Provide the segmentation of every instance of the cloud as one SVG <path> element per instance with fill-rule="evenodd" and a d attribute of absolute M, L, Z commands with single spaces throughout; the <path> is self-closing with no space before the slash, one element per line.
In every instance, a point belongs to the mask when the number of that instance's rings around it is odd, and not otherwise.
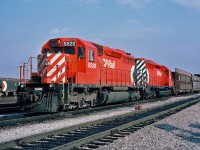
<path fill-rule="evenodd" d="M 51 32 L 51 34 L 58 34 L 65 33 L 70 30 L 68 29 L 70 28 L 64 27 L 66 28 L 61 28 L 58 27 L 54 28 Z"/>
<path fill-rule="evenodd" d="M 180 5 L 187 7 L 198 9 L 200 9 L 200 0 L 171 0 L 174 2 Z"/>
<path fill-rule="evenodd" d="M 133 9 L 141 9 L 145 7 L 151 3 L 155 1 L 156 0 L 117 0 L 118 3 L 131 6 Z"/>

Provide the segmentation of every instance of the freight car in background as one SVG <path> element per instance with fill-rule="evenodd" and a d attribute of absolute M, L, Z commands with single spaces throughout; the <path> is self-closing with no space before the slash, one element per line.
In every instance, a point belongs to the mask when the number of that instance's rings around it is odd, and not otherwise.
<path fill-rule="evenodd" d="M 192 81 L 193 85 L 192 83 L 193 91 L 195 93 L 200 91 L 200 75 L 198 74 L 194 74 L 196 75 L 192 75 Z"/>
<path fill-rule="evenodd" d="M 0 76 L 0 97 L 7 96 L 13 96 L 15 95 L 17 86 L 19 86 L 19 79 L 13 78 L 1 78 Z"/>
<path fill-rule="evenodd" d="M 192 91 L 192 86 L 193 88 L 192 81 L 192 74 L 186 71 L 179 69 L 175 68 L 175 72 L 173 73 L 174 83 L 174 87 L 175 91 L 174 89 L 175 94 L 187 93 L 191 93 Z"/>
<path fill-rule="evenodd" d="M 200 75 L 198 74 L 194 75 L 186 71 L 179 69 L 175 68 L 175 72 L 171 73 L 173 74 L 174 82 L 174 93 L 177 94 L 192 93 L 192 92 L 195 93 L 200 92 Z"/>

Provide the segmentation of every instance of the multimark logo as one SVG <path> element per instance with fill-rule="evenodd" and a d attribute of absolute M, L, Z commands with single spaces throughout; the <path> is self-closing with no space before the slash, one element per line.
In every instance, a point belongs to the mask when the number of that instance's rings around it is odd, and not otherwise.
<path fill-rule="evenodd" d="M 160 77 L 162 76 L 162 72 L 161 71 L 157 71 L 157 76 L 161 76 Z"/>
<path fill-rule="evenodd" d="M 88 68 L 96 68 L 96 63 L 94 63 L 88 62 Z"/>
<path fill-rule="evenodd" d="M 115 61 L 112 61 L 107 59 L 103 59 L 104 63 L 104 67 L 110 68 L 114 69 L 115 67 Z"/>

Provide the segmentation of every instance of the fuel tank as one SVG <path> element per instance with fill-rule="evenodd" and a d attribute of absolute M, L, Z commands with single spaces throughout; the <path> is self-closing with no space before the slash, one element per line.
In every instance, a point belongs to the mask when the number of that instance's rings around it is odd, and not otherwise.
<path fill-rule="evenodd" d="M 100 105 L 111 104 L 115 103 L 128 102 L 130 97 L 130 94 L 127 92 L 108 92 L 110 93 L 106 92 L 100 92 L 97 97 L 96 104 L 96 105 Z"/>

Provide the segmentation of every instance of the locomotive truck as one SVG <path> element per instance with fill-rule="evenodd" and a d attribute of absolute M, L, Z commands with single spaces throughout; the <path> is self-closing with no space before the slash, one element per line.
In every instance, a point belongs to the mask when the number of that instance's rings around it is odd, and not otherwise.
<path fill-rule="evenodd" d="M 184 89 L 179 90 L 183 85 L 190 84 L 191 79 L 187 82 L 178 81 L 182 73 L 179 69 L 173 72 L 168 68 L 153 61 L 143 58 L 136 58 L 129 53 L 119 49 L 115 49 L 78 38 L 57 38 L 49 40 L 42 48 L 41 53 L 37 58 L 38 63 L 37 66 L 38 72 L 33 73 L 31 68 L 31 77 L 30 81 L 24 82 L 17 88 L 17 100 L 22 109 L 37 112 L 56 112 L 62 110 L 66 110 L 78 108 L 83 108 L 102 105 L 132 101 L 141 99 L 152 98 L 162 96 L 167 96 L 175 93 L 187 91 L 191 89 L 192 91 L 192 87 L 188 87 Z M 183 74 L 185 80 L 187 75 Z M 32 59 L 30 62 L 32 69 Z M 177 86 L 173 85 L 177 82 Z"/>

